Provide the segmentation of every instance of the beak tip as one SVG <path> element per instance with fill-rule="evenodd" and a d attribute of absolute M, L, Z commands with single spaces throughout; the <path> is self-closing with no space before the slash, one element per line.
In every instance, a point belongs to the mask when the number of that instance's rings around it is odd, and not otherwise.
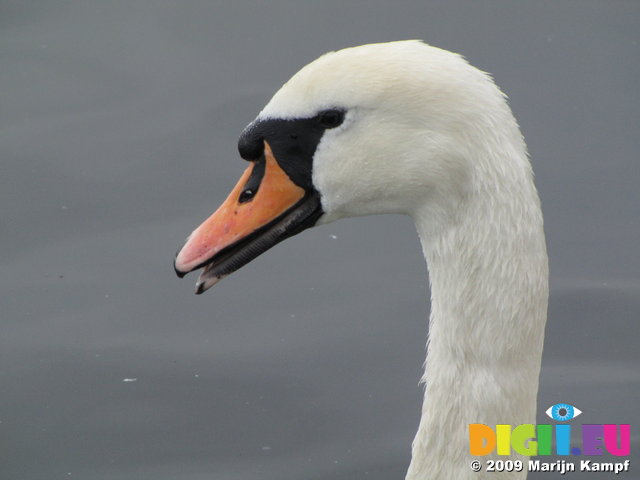
<path fill-rule="evenodd" d="M 179 278 L 181 278 L 185 277 L 188 272 L 185 272 L 177 268 L 176 262 L 174 259 L 173 265 L 174 271 Z"/>
<path fill-rule="evenodd" d="M 184 259 L 180 260 L 179 258 L 184 249 L 185 246 L 188 242 L 191 237 L 191 233 L 186 239 L 184 244 L 179 248 L 175 254 L 173 264 L 174 270 L 177 276 L 181 278 L 185 277 L 191 270 L 186 270 L 178 267 L 178 263 L 184 264 Z"/>

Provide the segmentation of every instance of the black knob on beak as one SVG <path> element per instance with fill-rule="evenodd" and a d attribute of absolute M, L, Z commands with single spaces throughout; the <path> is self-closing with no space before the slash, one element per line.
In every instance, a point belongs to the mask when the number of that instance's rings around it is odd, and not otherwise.
<path fill-rule="evenodd" d="M 240 136 L 238 143 L 238 150 L 241 157 L 246 160 L 254 161 L 260 158 L 264 152 L 264 138 L 258 130 L 257 126 L 254 122 L 246 127 Z"/>

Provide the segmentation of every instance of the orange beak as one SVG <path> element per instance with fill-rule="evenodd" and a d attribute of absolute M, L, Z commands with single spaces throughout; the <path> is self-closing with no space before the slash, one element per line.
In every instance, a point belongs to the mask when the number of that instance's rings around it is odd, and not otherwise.
<path fill-rule="evenodd" d="M 180 277 L 198 268 L 205 267 L 196 285 L 196 293 L 202 293 L 219 281 L 277 243 L 313 225 L 322 213 L 317 192 L 308 192 L 292 182 L 275 158 L 269 145 L 264 141 L 264 155 L 245 171 L 236 185 L 222 205 L 190 235 L 176 256 L 173 266 Z"/>

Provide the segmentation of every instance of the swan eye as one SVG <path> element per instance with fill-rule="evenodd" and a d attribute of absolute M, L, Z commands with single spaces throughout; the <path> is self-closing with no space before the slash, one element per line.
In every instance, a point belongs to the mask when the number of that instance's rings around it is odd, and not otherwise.
<path fill-rule="evenodd" d="M 578 416 L 583 412 L 576 407 L 565 403 L 559 403 L 549 407 L 545 412 L 548 416 L 554 420 L 559 421 L 568 421 L 573 419 Z"/>
<path fill-rule="evenodd" d="M 344 120 L 344 111 L 337 109 L 329 109 L 331 110 L 326 110 L 319 113 L 317 118 L 321 126 L 328 129 L 334 128 L 340 125 Z"/>

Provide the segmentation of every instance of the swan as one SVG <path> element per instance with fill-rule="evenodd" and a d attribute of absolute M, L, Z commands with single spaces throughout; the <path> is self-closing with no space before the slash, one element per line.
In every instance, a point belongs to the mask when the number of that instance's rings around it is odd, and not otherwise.
<path fill-rule="evenodd" d="M 238 145 L 240 156 L 251 162 L 234 189 L 215 213 L 194 230 L 175 257 L 174 268 L 179 277 L 203 267 L 195 287 L 200 294 L 277 243 L 312 226 L 354 216 L 395 213 L 408 215 L 414 220 L 428 268 L 431 294 L 431 307 L 423 382 L 425 386 L 422 414 L 413 444 L 406 480 L 495 478 L 496 473 L 472 472 L 470 460 L 490 458 L 470 456 L 468 424 L 535 424 L 536 400 L 548 301 L 548 264 L 540 203 L 523 137 L 502 92 L 488 74 L 473 67 L 460 55 L 413 40 L 359 46 L 328 53 L 307 65 L 286 82 L 242 133 Z M 501 478 L 526 478 L 526 463 L 523 471 L 498 474 Z"/>

